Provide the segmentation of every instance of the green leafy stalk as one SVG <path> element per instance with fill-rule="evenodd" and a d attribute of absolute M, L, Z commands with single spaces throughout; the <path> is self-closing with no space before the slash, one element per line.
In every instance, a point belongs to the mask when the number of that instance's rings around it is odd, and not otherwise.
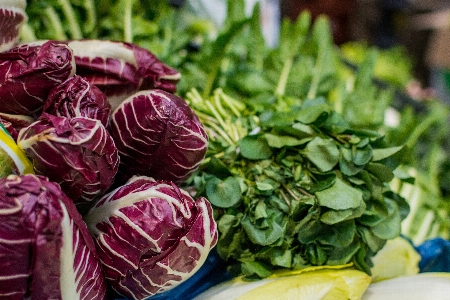
<path fill-rule="evenodd" d="M 95 6 L 93 0 L 84 0 L 83 4 L 86 12 L 86 20 L 84 24 L 84 31 L 88 33 L 88 35 L 92 37 L 94 31 L 98 25 L 97 22 L 97 15 Z"/>
<path fill-rule="evenodd" d="M 48 19 L 50 28 L 53 28 L 54 39 L 60 40 L 64 40 L 68 39 L 64 31 L 61 20 L 53 7 L 49 6 L 50 7 L 45 8 L 45 13 Z"/>
<path fill-rule="evenodd" d="M 132 18 L 133 0 L 125 0 L 124 5 L 123 28 L 124 26 L 124 41 L 127 42 L 131 43 L 133 42 L 132 23 Z"/>
<path fill-rule="evenodd" d="M 285 62 L 282 70 L 280 76 L 277 86 L 275 90 L 275 95 L 278 96 L 283 96 L 285 93 L 285 89 L 287 84 L 290 71 L 292 67 L 293 62 L 293 58 L 287 58 Z"/>
<path fill-rule="evenodd" d="M 64 15 L 69 25 L 69 29 L 71 36 L 72 39 L 81 39 L 83 36 L 76 14 L 69 0 L 58 0 L 58 2 L 61 6 Z"/>

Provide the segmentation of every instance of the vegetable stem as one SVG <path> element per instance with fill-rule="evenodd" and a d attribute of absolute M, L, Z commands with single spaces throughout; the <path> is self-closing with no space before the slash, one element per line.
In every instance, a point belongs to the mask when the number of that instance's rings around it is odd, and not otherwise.
<path fill-rule="evenodd" d="M 69 29 L 71 36 L 72 39 L 80 39 L 82 38 L 82 34 L 80 26 L 76 19 L 76 14 L 71 4 L 68 0 L 58 0 L 58 1 L 69 24 Z"/>
<path fill-rule="evenodd" d="M 132 28 L 132 12 L 133 0 L 127 0 L 125 1 L 124 14 L 124 40 L 127 42 L 132 43 L 133 41 Z"/>
<path fill-rule="evenodd" d="M 67 37 L 63 29 L 61 20 L 60 19 L 54 8 L 50 6 L 49 6 L 45 9 L 45 13 L 49 22 L 49 27 L 53 29 L 52 30 L 54 33 L 54 38 L 58 40 L 67 40 Z"/>
<path fill-rule="evenodd" d="M 26 23 L 22 25 L 20 29 L 20 39 L 22 42 L 31 41 L 37 40 L 37 38 L 34 31 L 31 26 L 27 23 Z"/>
<path fill-rule="evenodd" d="M 293 62 L 293 58 L 291 57 L 287 59 L 286 59 L 278 81 L 277 86 L 275 90 L 275 95 L 278 96 L 284 96 L 286 87 L 289 76 L 290 71 L 292 67 Z"/>
<path fill-rule="evenodd" d="M 84 26 L 85 30 L 90 36 L 92 38 L 94 38 L 93 33 L 96 27 L 97 19 L 96 9 L 93 0 L 84 0 L 84 7 L 86 11 L 86 22 Z"/>
<path fill-rule="evenodd" d="M 408 139 L 404 144 L 410 148 L 414 147 L 421 135 L 427 131 L 433 124 L 442 120 L 442 114 L 438 113 L 433 113 L 424 118 L 420 123 L 413 131 L 410 135 Z"/>

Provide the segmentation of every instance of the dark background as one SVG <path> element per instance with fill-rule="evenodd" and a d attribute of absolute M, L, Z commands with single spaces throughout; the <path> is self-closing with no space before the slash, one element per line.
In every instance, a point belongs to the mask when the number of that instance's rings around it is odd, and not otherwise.
<path fill-rule="evenodd" d="M 398 45 L 404 45 L 413 60 L 415 77 L 426 86 L 432 85 L 432 71 L 436 66 L 430 64 L 430 48 L 435 47 L 435 40 L 440 38 L 440 34 L 445 31 L 450 32 L 450 0 L 324 0 L 280 0 L 280 11 L 282 17 L 296 18 L 301 10 L 307 9 L 311 11 L 313 17 L 319 14 L 327 14 L 331 20 L 335 42 L 339 44 L 353 40 L 361 40 L 381 48 L 386 48 Z M 450 40 L 448 48 L 442 50 L 440 56 L 448 56 L 448 64 L 445 68 L 450 64 Z M 448 11 L 447 21 L 438 19 L 434 14 Z"/>

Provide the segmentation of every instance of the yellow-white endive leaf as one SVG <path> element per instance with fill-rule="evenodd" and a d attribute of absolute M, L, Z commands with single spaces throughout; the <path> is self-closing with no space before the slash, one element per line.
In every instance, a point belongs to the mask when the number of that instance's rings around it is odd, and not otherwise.
<path fill-rule="evenodd" d="M 374 265 L 371 269 L 373 282 L 401 276 L 412 275 L 419 273 L 419 264 L 421 257 L 409 241 L 401 237 L 397 237 L 397 238 L 387 241 L 386 245 L 373 257 L 372 261 Z"/>
<path fill-rule="evenodd" d="M 317 300 L 338 300 L 342 299 L 359 300 L 371 282 L 371 277 L 365 273 L 361 271 L 346 267 L 341 266 L 339 267 L 314 267 L 301 270 L 287 271 L 277 272 L 271 277 L 256 281 L 250 282 L 244 282 L 241 277 L 219 285 L 212 288 L 198 296 L 195 300 L 251 300 L 255 299 L 262 300 L 268 299 L 269 300 L 297 299 L 308 300 L 312 299 Z"/>

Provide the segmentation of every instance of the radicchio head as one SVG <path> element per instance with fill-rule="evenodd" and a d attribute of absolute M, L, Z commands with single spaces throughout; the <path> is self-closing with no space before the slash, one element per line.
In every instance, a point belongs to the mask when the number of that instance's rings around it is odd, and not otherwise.
<path fill-rule="evenodd" d="M 111 104 L 113 109 L 124 99 L 139 90 L 156 88 L 172 92 L 176 92 L 176 85 L 181 77 L 179 72 L 163 63 L 152 53 L 148 50 L 131 43 L 100 40 L 75 40 L 68 43 L 69 47 L 73 50 L 78 74 L 84 77 L 91 83 L 99 87 L 107 96 Z"/>
<path fill-rule="evenodd" d="M 0 52 L 8 50 L 13 47 L 16 43 L 18 39 L 20 26 L 27 21 L 27 16 L 25 11 L 26 5 L 26 1 L 22 0 L 6 1 L 0 1 Z"/>
<path fill-rule="evenodd" d="M 120 172 L 128 178 L 134 175 L 144 175 L 163 180 L 169 180 L 179 183 L 187 179 L 198 167 L 205 156 L 208 144 L 208 138 L 203 126 L 193 111 L 182 98 L 161 90 L 145 90 L 137 93 L 125 100 L 112 114 L 110 120 L 110 131 L 119 151 L 121 158 Z"/>
<path fill-rule="evenodd" d="M 84 219 L 94 239 L 100 259 L 104 269 L 106 278 L 111 287 L 121 295 L 134 299 L 143 299 L 173 288 L 194 274 L 202 265 L 217 241 L 217 228 L 209 201 L 202 197 L 195 200 L 185 191 L 166 181 L 157 181 L 148 177 L 133 177 L 129 182 L 106 195 L 88 212 Z"/>
<path fill-rule="evenodd" d="M 70 199 L 61 191 L 60 187 L 43 176 L 29 175 L 11 175 L 0 180 L 0 299 L 48 299 L 97 300 L 106 299 L 106 285 L 94 244 L 85 224 Z"/>
<path fill-rule="evenodd" d="M 98 88 L 87 81 L 79 75 L 75 75 L 52 89 L 50 92 L 44 105 L 43 111 L 50 114 L 69 118 L 78 117 L 85 117 L 100 120 L 105 127 L 108 123 L 111 107 L 104 93 Z"/>
<path fill-rule="evenodd" d="M 68 118 L 55 116 L 44 113 L 37 121 L 19 132 L 18 144 L 32 160 L 36 174 L 48 176 L 51 180 L 60 184 L 64 192 L 77 204 L 91 201 L 99 195 L 103 194 L 113 183 L 118 168 L 119 160 L 117 149 L 110 135 L 100 121 L 83 117 Z"/>
<path fill-rule="evenodd" d="M 48 41 L 42 44 L 41 43 L 33 44 L 24 44 L 0 53 L 0 112 L 11 114 L 19 114 L 32 116 L 36 116 L 40 113 L 49 92 L 52 88 L 74 75 L 75 71 L 75 63 L 72 51 L 65 43 L 54 41 Z"/>

